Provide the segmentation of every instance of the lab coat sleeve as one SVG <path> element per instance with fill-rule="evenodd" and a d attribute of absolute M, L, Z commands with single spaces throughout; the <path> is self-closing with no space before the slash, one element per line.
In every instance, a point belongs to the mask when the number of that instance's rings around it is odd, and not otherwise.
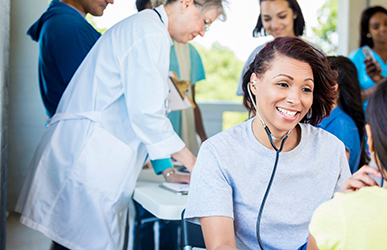
<path fill-rule="evenodd" d="M 129 118 L 132 126 L 136 134 L 144 144 L 145 144 L 151 160 L 167 158 L 172 154 L 177 152 L 183 149 L 184 143 L 174 131 L 172 126 L 166 115 L 166 101 L 169 90 L 167 81 L 168 76 L 170 45 L 170 38 L 161 32 L 148 32 L 142 39 L 135 43 L 125 54 L 120 64 L 124 93 L 126 101 Z"/>

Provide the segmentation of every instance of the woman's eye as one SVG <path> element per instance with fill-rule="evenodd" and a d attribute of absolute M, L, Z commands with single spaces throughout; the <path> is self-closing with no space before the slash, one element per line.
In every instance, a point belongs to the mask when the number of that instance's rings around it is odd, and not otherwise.
<path fill-rule="evenodd" d="M 263 20 L 264 22 L 268 22 L 271 21 L 271 18 L 264 18 Z"/>
<path fill-rule="evenodd" d="M 313 91 L 309 88 L 303 88 L 302 91 L 307 92 L 311 92 Z"/>
<path fill-rule="evenodd" d="M 288 84 L 284 82 L 281 82 L 276 85 L 279 85 L 281 87 L 288 87 Z"/>
<path fill-rule="evenodd" d="M 282 15 L 284 16 L 279 16 L 280 19 L 286 19 L 287 15 Z"/>

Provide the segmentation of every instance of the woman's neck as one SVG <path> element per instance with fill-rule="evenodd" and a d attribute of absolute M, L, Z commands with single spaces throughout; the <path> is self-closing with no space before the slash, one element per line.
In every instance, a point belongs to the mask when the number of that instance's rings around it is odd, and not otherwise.
<path fill-rule="evenodd" d="M 380 56 L 383 61 L 383 62 L 387 63 L 387 43 L 374 43 L 374 45 L 372 49 Z"/>
<path fill-rule="evenodd" d="M 252 127 L 253 133 L 256 139 L 263 145 L 268 148 L 272 150 L 274 150 L 271 144 L 268 136 L 261 122 L 258 117 L 252 121 Z M 301 139 L 301 129 L 299 125 L 297 125 L 290 133 L 287 138 L 282 151 L 285 152 L 293 150 L 299 143 Z M 279 149 L 284 138 L 288 132 L 286 132 L 282 134 L 273 134 L 273 136 L 277 138 L 282 138 L 279 140 L 273 140 L 274 145 Z"/>

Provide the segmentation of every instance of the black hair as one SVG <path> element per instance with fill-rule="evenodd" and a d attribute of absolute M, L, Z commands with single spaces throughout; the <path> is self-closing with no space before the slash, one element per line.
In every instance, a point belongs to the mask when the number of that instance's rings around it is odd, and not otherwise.
<path fill-rule="evenodd" d="M 376 161 L 380 170 L 387 171 L 387 78 L 384 78 L 377 86 L 376 88 L 370 96 L 366 111 L 367 121 L 371 128 L 372 134 L 373 143 Z M 383 179 L 387 180 L 386 176 L 383 174 Z"/>
<path fill-rule="evenodd" d="M 147 5 L 147 4 L 151 4 L 151 1 L 149 0 L 136 0 L 136 7 L 138 11 L 141 11 L 145 9 Z"/>
<path fill-rule="evenodd" d="M 387 10 L 381 6 L 375 6 L 366 9 L 362 12 L 360 26 L 360 47 L 367 45 L 371 48 L 373 48 L 374 44 L 372 38 L 373 37 L 367 37 L 367 34 L 369 34 L 369 22 L 372 16 L 377 13 L 379 12 L 383 13 L 387 15 Z"/>
<path fill-rule="evenodd" d="M 343 56 L 328 56 L 327 58 L 330 63 L 332 70 L 336 70 L 338 74 L 337 82 L 338 86 L 339 95 L 338 100 L 338 104 L 343 111 L 350 116 L 355 123 L 358 130 L 359 135 L 361 144 L 360 157 L 358 168 L 362 167 L 364 165 L 369 163 L 370 159 L 366 151 L 365 142 L 365 134 L 366 136 L 365 127 L 366 122 L 362 103 L 360 85 L 357 75 L 357 71 L 356 67 L 352 61 L 348 58 Z"/>
<path fill-rule="evenodd" d="M 294 20 L 293 27 L 295 36 L 302 36 L 305 28 L 305 21 L 300 7 L 297 1 L 298 0 L 285 0 L 288 2 L 289 6 L 297 16 Z M 267 33 L 264 28 L 262 22 L 262 16 L 260 13 L 259 15 L 256 26 L 253 31 L 253 37 L 265 36 L 268 34 Z M 276 1 L 274 0 L 259 0 L 260 4 L 264 1 Z"/>
<path fill-rule="evenodd" d="M 249 84 L 252 73 L 256 74 L 258 78 L 262 77 L 271 66 L 273 61 L 279 56 L 283 56 L 308 63 L 312 69 L 314 81 L 313 102 L 311 109 L 311 114 L 305 116 L 300 122 L 309 123 L 313 125 L 317 125 L 324 118 L 329 115 L 337 96 L 335 89 L 336 72 L 330 70 L 328 61 L 323 53 L 308 43 L 297 37 L 278 37 L 266 44 L 256 56 L 254 60 L 250 65 L 243 78 L 242 88 L 244 92 L 243 104 L 248 109 L 250 114 L 254 114 L 254 108 L 252 104 L 252 101 L 248 93 L 247 86 Z"/>

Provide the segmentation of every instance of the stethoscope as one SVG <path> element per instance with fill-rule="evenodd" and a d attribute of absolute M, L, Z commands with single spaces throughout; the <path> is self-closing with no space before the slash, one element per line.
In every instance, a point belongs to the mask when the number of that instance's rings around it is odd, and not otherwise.
<path fill-rule="evenodd" d="M 263 120 L 256 106 L 250 90 L 250 83 L 254 85 L 257 83 L 253 81 L 247 84 L 247 88 L 251 101 L 263 127 L 266 132 L 267 135 L 271 144 L 271 145 L 276 152 L 276 156 L 272 173 L 267 187 L 263 198 L 261 204 L 258 214 L 257 218 L 256 227 L 257 240 L 261 249 L 264 250 L 260 235 L 260 223 L 264 206 L 271 187 L 276 171 L 278 163 L 279 158 L 279 154 L 282 150 L 285 142 L 292 130 L 291 130 L 282 138 L 277 138 L 273 136 L 270 130 L 266 125 Z M 273 140 L 277 140 L 277 141 L 281 140 L 282 139 L 282 141 L 279 149 L 275 146 Z"/>

